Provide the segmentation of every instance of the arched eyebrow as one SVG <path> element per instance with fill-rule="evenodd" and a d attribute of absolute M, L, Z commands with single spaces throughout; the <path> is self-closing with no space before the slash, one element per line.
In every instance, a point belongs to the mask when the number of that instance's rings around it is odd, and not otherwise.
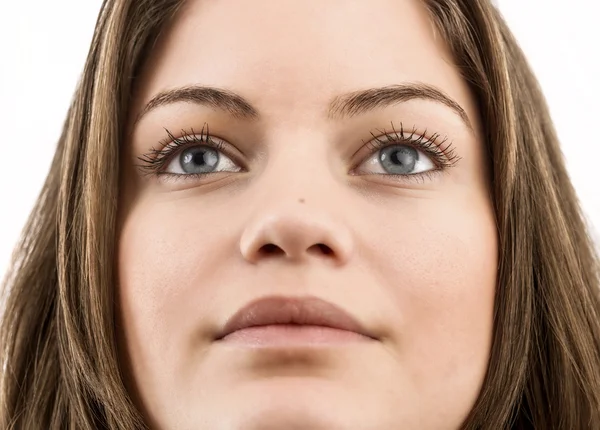
<path fill-rule="evenodd" d="M 443 91 L 433 86 L 422 83 L 405 83 L 398 85 L 393 85 L 356 91 L 335 97 L 330 104 L 328 118 L 333 119 L 342 119 L 362 114 L 375 109 L 388 107 L 395 104 L 409 101 L 415 99 L 423 99 L 432 101 L 443 104 L 453 110 L 462 120 L 469 129 L 473 130 L 472 124 L 465 110 L 455 101 Z"/>
<path fill-rule="evenodd" d="M 404 83 L 396 85 L 359 90 L 334 97 L 329 106 L 327 118 L 331 120 L 340 120 L 366 113 L 373 110 L 385 108 L 400 103 L 415 99 L 423 99 L 441 103 L 453 110 L 462 120 L 469 129 L 474 130 L 465 110 L 455 101 L 438 88 L 424 83 Z M 205 105 L 226 112 L 235 118 L 247 120 L 260 120 L 260 113 L 252 104 L 243 97 L 231 90 L 208 86 L 198 86 L 194 85 L 172 89 L 159 93 L 148 102 L 137 117 L 135 123 L 151 111 L 161 106 L 183 102 Z"/>
<path fill-rule="evenodd" d="M 260 118 L 259 112 L 246 99 L 232 91 L 225 89 L 207 86 L 188 86 L 168 90 L 161 92 L 152 98 L 138 115 L 135 122 L 139 122 L 141 118 L 153 110 L 159 107 L 171 104 L 184 102 L 205 105 L 228 113 L 234 117 L 241 119 L 256 120 Z"/>

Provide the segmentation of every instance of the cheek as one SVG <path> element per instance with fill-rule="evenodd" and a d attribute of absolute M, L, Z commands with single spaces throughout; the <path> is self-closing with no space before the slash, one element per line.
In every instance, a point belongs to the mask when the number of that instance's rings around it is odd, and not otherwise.
<path fill-rule="evenodd" d="M 394 300 L 395 329 L 390 338 L 416 384 L 434 386 L 442 379 L 451 385 L 470 387 L 480 384 L 487 367 L 493 327 L 493 313 L 497 268 L 497 238 L 494 218 L 488 203 L 459 205 L 455 202 L 424 204 L 423 210 L 405 211 L 395 234 L 381 234 L 381 246 L 374 250 L 370 265 L 377 268 L 381 281 Z"/>
<path fill-rule="evenodd" d="M 211 307 L 218 304 L 218 291 L 206 287 L 218 285 L 216 280 L 223 277 L 221 270 L 228 267 L 222 263 L 227 256 L 224 244 L 225 235 L 217 226 L 222 225 L 204 214 L 202 220 L 195 211 L 176 209 L 182 207 L 172 201 L 152 205 L 151 211 L 142 203 L 128 214 L 120 234 L 118 262 L 118 294 L 121 320 L 123 324 L 120 343 L 135 366 L 135 373 L 141 376 L 156 372 L 157 366 L 167 371 L 173 367 L 173 361 L 181 363 L 198 352 L 198 344 L 215 333 L 210 321 L 205 321 L 207 315 L 212 315 Z M 190 338 L 196 336 L 197 342 Z"/>

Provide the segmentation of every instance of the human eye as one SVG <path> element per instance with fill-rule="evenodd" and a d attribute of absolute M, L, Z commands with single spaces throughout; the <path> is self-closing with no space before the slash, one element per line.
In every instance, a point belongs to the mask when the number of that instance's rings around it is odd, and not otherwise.
<path fill-rule="evenodd" d="M 182 137 L 175 137 L 170 131 L 166 130 L 168 137 L 162 141 L 160 149 L 153 149 L 138 159 L 143 163 L 139 167 L 148 173 L 158 176 L 163 176 L 179 179 L 200 179 L 211 174 L 226 172 L 239 172 L 243 170 L 235 160 L 237 157 L 231 154 L 233 152 L 225 141 L 210 136 L 207 123 L 198 135 L 192 128 L 189 132 L 182 131 Z"/>
<path fill-rule="evenodd" d="M 354 175 L 383 175 L 402 180 L 423 180 L 427 177 L 445 171 L 456 164 L 460 159 L 446 139 L 440 141 L 440 135 L 436 133 L 427 138 L 427 129 L 424 133 L 420 133 L 414 128 L 408 132 L 404 130 L 402 123 L 399 131 L 395 130 L 392 123 L 392 131 L 378 130 L 380 135 L 372 134 L 374 138 L 369 142 L 365 146 L 371 155 L 354 170 Z"/>

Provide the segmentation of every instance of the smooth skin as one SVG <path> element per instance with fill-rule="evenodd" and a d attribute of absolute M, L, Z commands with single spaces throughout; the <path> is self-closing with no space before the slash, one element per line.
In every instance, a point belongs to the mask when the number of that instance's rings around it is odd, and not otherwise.
<path fill-rule="evenodd" d="M 478 108 L 471 92 L 454 65 L 448 46 L 436 31 L 425 6 L 419 0 L 252 0 L 188 0 L 151 52 L 137 85 L 123 150 L 117 288 L 118 340 L 129 391 L 153 430 L 382 429 L 457 429 L 471 410 L 481 388 L 489 360 L 497 266 L 497 237 Z M 379 337 L 377 341 L 313 348 L 252 349 L 215 342 L 215 335 L 233 313 L 256 298 L 274 294 L 292 296 L 318 296 L 347 310 Z M 382 151 L 366 145 L 376 136 L 392 133 L 392 126 L 430 137 L 439 134 L 436 144 L 444 148 L 450 143 L 455 156 L 453 166 L 414 177 L 389 175 L 378 158 Z M 149 172 L 140 159 L 169 144 L 168 130 L 175 137 L 200 132 L 207 123 L 211 137 L 225 144 L 216 173 L 202 177 L 174 174 L 181 166 L 179 154 L 171 157 L 159 175 Z M 418 84 L 437 88 L 465 111 L 465 118 L 449 105 L 423 97 L 401 100 L 351 115 L 332 115 L 331 104 L 348 93 L 380 87 Z M 164 91 L 204 85 L 234 92 L 248 102 L 254 115 L 244 117 L 196 99 L 147 104 Z M 421 150 L 422 166 L 437 165 Z"/>

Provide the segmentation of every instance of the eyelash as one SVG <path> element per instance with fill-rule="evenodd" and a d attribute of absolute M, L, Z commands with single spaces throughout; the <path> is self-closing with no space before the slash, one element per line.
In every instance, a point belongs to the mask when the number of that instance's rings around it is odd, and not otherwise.
<path fill-rule="evenodd" d="M 364 142 L 366 147 L 370 149 L 371 155 L 377 151 L 385 148 L 389 146 L 400 145 L 406 145 L 421 151 L 431 158 L 436 167 L 435 169 L 413 174 L 374 174 L 406 181 L 423 182 L 425 179 L 430 178 L 439 173 L 445 172 L 450 168 L 455 166 L 461 159 L 456 153 L 451 142 L 445 136 L 438 144 L 438 140 L 442 137 L 439 133 L 435 133 L 429 138 L 427 137 L 427 128 L 423 134 L 417 132 L 417 128 L 413 127 L 409 133 L 405 134 L 403 124 L 401 121 L 399 133 L 391 122 L 391 132 L 385 129 L 376 129 L 380 134 L 376 135 L 372 132 L 370 133 L 374 139 L 368 142 Z"/>
<path fill-rule="evenodd" d="M 413 174 L 373 174 L 402 180 L 417 181 L 423 181 L 438 173 L 443 172 L 452 167 L 461 159 L 455 152 L 447 138 L 437 143 L 441 135 L 437 133 L 427 139 L 427 130 L 422 134 L 418 133 L 415 126 L 407 136 L 401 122 L 399 133 L 391 122 L 392 131 L 376 129 L 381 135 L 375 135 L 372 131 L 373 141 L 363 142 L 370 151 L 370 156 L 377 151 L 386 147 L 396 145 L 407 145 L 421 151 L 431 158 L 437 169 L 435 169 Z M 159 149 L 152 148 L 150 152 L 138 158 L 142 163 L 139 167 L 148 174 L 171 177 L 178 179 L 197 179 L 221 172 L 211 172 L 195 174 L 175 174 L 162 171 L 178 152 L 189 146 L 205 145 L 222 152 L 234 161 L 238 159 L 227 150 L 226 144 L 221 141 L 216 141 L 210 136 L 208 124 L 206 122 L 199 136 L 192 128 L 189 132 L 182 130 L 182 137 L 177 138 L 165 127 L 167 137 L 160 141 Z"/>
<path fill-rule="evenodd" d="M 226 154 L 228 157 L 233 158 L 228 152 L 224 143 L 220 141 L 216 141 L 210 136 L 208 124 L 206 122 L 199 136 L 192 128 L 189 134 L 182 129 L 182 137 L 178 138 L 173 135 L 169 130 L 165 128 L 167 137 L 158 142 L 161 149 L 152 148 L 150 152 L 138 158 L 143 164 L 138 166 L 150 174 L 159 175 L 184 176 L 189 177 L 210 175 L 212 173 L 192 174 L 183 175 L 175 174 L 170 174 L 163 171 L 165 167 L 171 160 L 175 154 L 186 147 L 203 144 L 215 149 Z"/>

